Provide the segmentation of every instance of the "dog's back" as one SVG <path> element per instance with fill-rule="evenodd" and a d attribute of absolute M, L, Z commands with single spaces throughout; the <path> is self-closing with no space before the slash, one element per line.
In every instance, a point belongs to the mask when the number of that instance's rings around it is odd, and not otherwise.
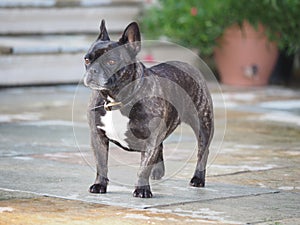
<path fill-rule="evenodd" d="M 194 106 L 199 116 L 208 118 L 204 119 L 212 123 L 213 113 L 213 106 L 211 97 L 205 80 L 203 76 L 199 70 L 189 64 L 183 62 L 177 61 L 169 61 L 154 66 L 148 69 L 147 70 L 155 76 L 159 77 L 162 87 L 167 87 L 162 90 L 166 91 L 172 87 L 172 90 L 165 94 L 164 97 L 170 95 L 182 104 L 180 108 L 184 108 L 186 112 L 193 110 Z M 190 121 L 182 121 L 188 123 Z"/>

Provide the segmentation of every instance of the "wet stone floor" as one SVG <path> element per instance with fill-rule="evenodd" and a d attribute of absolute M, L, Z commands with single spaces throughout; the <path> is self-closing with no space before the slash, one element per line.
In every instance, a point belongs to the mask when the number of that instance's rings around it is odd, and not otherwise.
<path fill-rule="evenodd" d="M 132 197 L 140 156 L 136 153 L 128 153 L 112 145 L 110 150 L 109 167 L 110 182 L 107 195 L 93 195 L 88 192 L 88 187 L 94 182 L 95 168 L 93 156 L 89 146 L 89 134 L 86 118 L 86 109 L 90 91 L 83 86 L 61 86 L 0 89 L 0 224 L 188 224 L 300 224 L 300 91 L 281 87 L 245 88 L 237 88 L 222 86 L 222 92 L 212 86 L 216 123 L 216 132 L 211 149 L 207 172 L 207 187 L 202 189 L 191 188 L 188 184 L 196 165 L 195 139 L 191 130 L 183 124 L 165 141 L 166 176 L 160 181 L 152 181 L 152 188 L 154 197 L 150 199 L 138 199 Z"/>

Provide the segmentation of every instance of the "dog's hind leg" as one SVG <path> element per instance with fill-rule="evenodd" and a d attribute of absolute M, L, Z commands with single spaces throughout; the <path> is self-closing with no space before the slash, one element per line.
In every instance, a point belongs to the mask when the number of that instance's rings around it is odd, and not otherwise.
<path fill-rule="evenodd" d="M 198 159 L 196 169 L 193 177 L 190 182 L 190 185 L 194 187 L 204 187 L 205 185 L 206 167 L 208 157 L 209 149 L 207 148 L 203 150 L 201 150 L 202 154 L 199 154 L 198 152 Z"/>
<path fill-rule="evenodd" d="M 165 174 L 165 168 L 163 156 L 163 144 L 161 143 L 158 147 L 157 151 L 158 150 L 159 151 L 158 154 L 157 159 L 154 165 L 153 166 L 151 173 L 151 179 L 156 180 L 160 180 Z"/>
<path fill-rule="evenodd" d="M 204 187 L 205 185 L 206 167 L 209 151 L 209 147 L 213 134 L 213 129 L 214 131 L 212 117 L 207 117 L 201 118 L 200 126 L 200 130 L 198 130 L 197 141 L 198 139 L 198 159 L 196 169 L 193 177 L 190 182 L 190 185 L 194 187 Z"/>

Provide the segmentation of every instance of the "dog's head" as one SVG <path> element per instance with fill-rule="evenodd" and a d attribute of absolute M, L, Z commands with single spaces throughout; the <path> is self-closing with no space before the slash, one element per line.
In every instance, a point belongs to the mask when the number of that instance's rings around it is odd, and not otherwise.
<path fill-rule="evenodd" d="M 141 40 L 140 33 L 138 25 L 134 22 L 128 25 L 124 31 L 119 41 L 111 41 L 108 34 L 105 23 L 102 19 L 100 27 L 100 33 L 97 39 L 91 46 L 84 58 L 86 68 L 86 72 L 84 78 L 84 84 L 89 87 L 93 89 L 102 90 L 107 89 L 109 90 L 120 83 L 126 81 L 128 78 L 129 74 L 127 70 L 136 62 L 136 56 L 141 48 Z"/>

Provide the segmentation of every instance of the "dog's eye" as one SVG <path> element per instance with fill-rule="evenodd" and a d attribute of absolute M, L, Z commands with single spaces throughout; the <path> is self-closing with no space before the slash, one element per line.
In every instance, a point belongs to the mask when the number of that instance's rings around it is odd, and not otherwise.
<path fill-rule="evenodd" d="M 90 64 L 90 60 L 87 58 L 85 58 L 84 61 L 85 61 L 85 65 L 89 65 Z"/>
<path fill-rule="evenodd" d="M 109 65 L 113 65 L 117 62 L 116 61 L 111 59 L 112 60 L 108 60 L 107 63 Z"/>

